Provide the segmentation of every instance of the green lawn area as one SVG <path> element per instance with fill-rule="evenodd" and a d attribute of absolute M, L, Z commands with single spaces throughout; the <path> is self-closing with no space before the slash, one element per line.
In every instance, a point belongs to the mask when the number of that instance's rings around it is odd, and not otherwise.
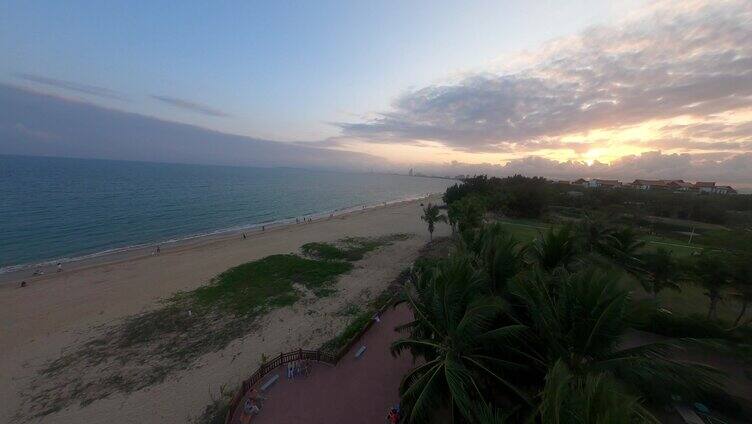
<path fill-rule="evenodd" d="M 499 222 L 502 226 L 506 228 L 515 238 L 521 242 L 526 243 L 536 238 L 540 232 L 546 231 L 550 226 L 550 224 L 538 221 L 530 220 L 505 220 Z"/>
<path fill-rule="evenodd" d="M 707 313 L 709 302 L 708 298 L 704 295 L 704 291 L 701 287 L 688 283 L 683 285 L 681 292 L 666 290 L 660 293 L 658 297 L 660 306 L 678 315 L 688 316 L 694 314 L 699 314 L 704 317 Z M 728 323 L 732 323 L 738 314 L 740 307 L 739 303 L 734 299 L 727 296 L 718 306 L 718 318 Z"/>

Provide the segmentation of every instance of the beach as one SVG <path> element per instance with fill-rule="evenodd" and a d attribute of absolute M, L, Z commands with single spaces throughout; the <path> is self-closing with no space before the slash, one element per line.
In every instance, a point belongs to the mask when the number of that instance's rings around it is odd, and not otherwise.
<path fill-rule="evenodd" d="M 0 285 L 0 381 L 0 422 L 30 421 L 25 412 L 33 398 L 32 384 L 44 364 L 97 335 L 101 335 L 104 328 L 128 317 L 158 307 L 161 300 L 177 292 L 195 289 L 228 268 L 273 254 L 298 253 L 301 246 L 309 242 L 330 242 L 349 237 L 376 237 L 398 233 L 412 234 L 409 238 L 370 252 L 337 281 L 337 295 L 324 298 L 304 298 L 292 305 L 273 310 L 261 318 L 252 332 L 234 341 L 222 350 L 205 355 L 182 371 L 168 375 L 162 382 L 131 393 L 118 392 L 83 406 L 73 405 L 37 418 L 33 422 L 106 422 L 161 423 L 184 422 L 198 415 L 223 386 L 232 388 L 256 369 L 262 354 L 270 355 L 296 348 L 316 348 L 343 329 L 348 319 L 337 313 L 343 306 L 365 302 L 382 291 L 404 268 L 409 266 L 428 240 L 426 225 L 420 219 L 422 199 L 355 211 L 330 218 L 326 217 L 304 224 L 293 224 L 248 232 L 245 239 L 238 233 L 195 239 L 161 247 L 161 253 L 155 256 L 150 247 L 65 265 L 63 272 L 49 272 L 40 276 L 6 275 Z M 449 227 L 439 223 L 435 235 L 448 235 Z M 18 282 L 22 277 L 28 285 L 20 289 Z M 437 196 L 430 199 L 434 203 L 441 200 Z"/>

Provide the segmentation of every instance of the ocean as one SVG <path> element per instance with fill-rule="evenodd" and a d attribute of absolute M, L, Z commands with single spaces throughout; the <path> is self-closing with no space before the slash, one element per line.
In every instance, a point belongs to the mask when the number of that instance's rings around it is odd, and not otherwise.
<path fill-rule="evenodd" d="M 283 168 L 259 168 L 153 163 L 103 160 L 9 156 L 0 155 L 0 274 L 35 264 L 73 260 L 129 248 L 292 221 L 297 217 L 315 216 L 419 197 L 431 193 L 442 192 L 456 181 L 444 179 L 377 174 L 346 173 Z"/>

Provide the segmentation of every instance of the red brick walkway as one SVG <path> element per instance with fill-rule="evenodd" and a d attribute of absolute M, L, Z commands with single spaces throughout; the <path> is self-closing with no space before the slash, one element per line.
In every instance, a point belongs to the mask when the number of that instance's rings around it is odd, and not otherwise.
<path fill-rule="evenodd" d="M 374 325 L 335 367 L 324 364 L 315 364 L 308 378 L 288 380 L 286 376 L 286 367 L 270 373 L 263 381 L 278 373 L 280 380 L 263 395 L 267 397 L 260 414 L 251 421 L 255 424 L 281 424 L 304 423 L 309 424 L 368 423 L 385 423 L 388 409 L 399 401 L 398 387 L 402 377 L 412 366 L 412 356 L 407 352 L 396 358 L 392 357 L 389 348 L 391 342 L 399 338 L 400 334 L 394 331 L 395 326 L 408 322 L 412 318 L 407 306 L 402 305 L 395 309 L 388 309 L 381 318 L 381 322 Z M 354 354 L 364 344 L 367 350 L 360 359 L 355 359 Z"/>

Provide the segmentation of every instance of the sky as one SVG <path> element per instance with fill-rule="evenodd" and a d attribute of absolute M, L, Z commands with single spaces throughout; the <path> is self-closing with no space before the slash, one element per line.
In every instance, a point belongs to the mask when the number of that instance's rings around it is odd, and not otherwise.
<path fill-rule="evenodd" d="M 0 4 L 0 137 L 0 153 L 227 164 L 403 170 L 412 167 L 436 173 L 526 173 L 553 177 L 598 176 L 710 179 L 752 185 L 752 1 L 648 1 L 455 1 L 179 2 L 143 1 L 113 2 L 5 1 Z"/>

